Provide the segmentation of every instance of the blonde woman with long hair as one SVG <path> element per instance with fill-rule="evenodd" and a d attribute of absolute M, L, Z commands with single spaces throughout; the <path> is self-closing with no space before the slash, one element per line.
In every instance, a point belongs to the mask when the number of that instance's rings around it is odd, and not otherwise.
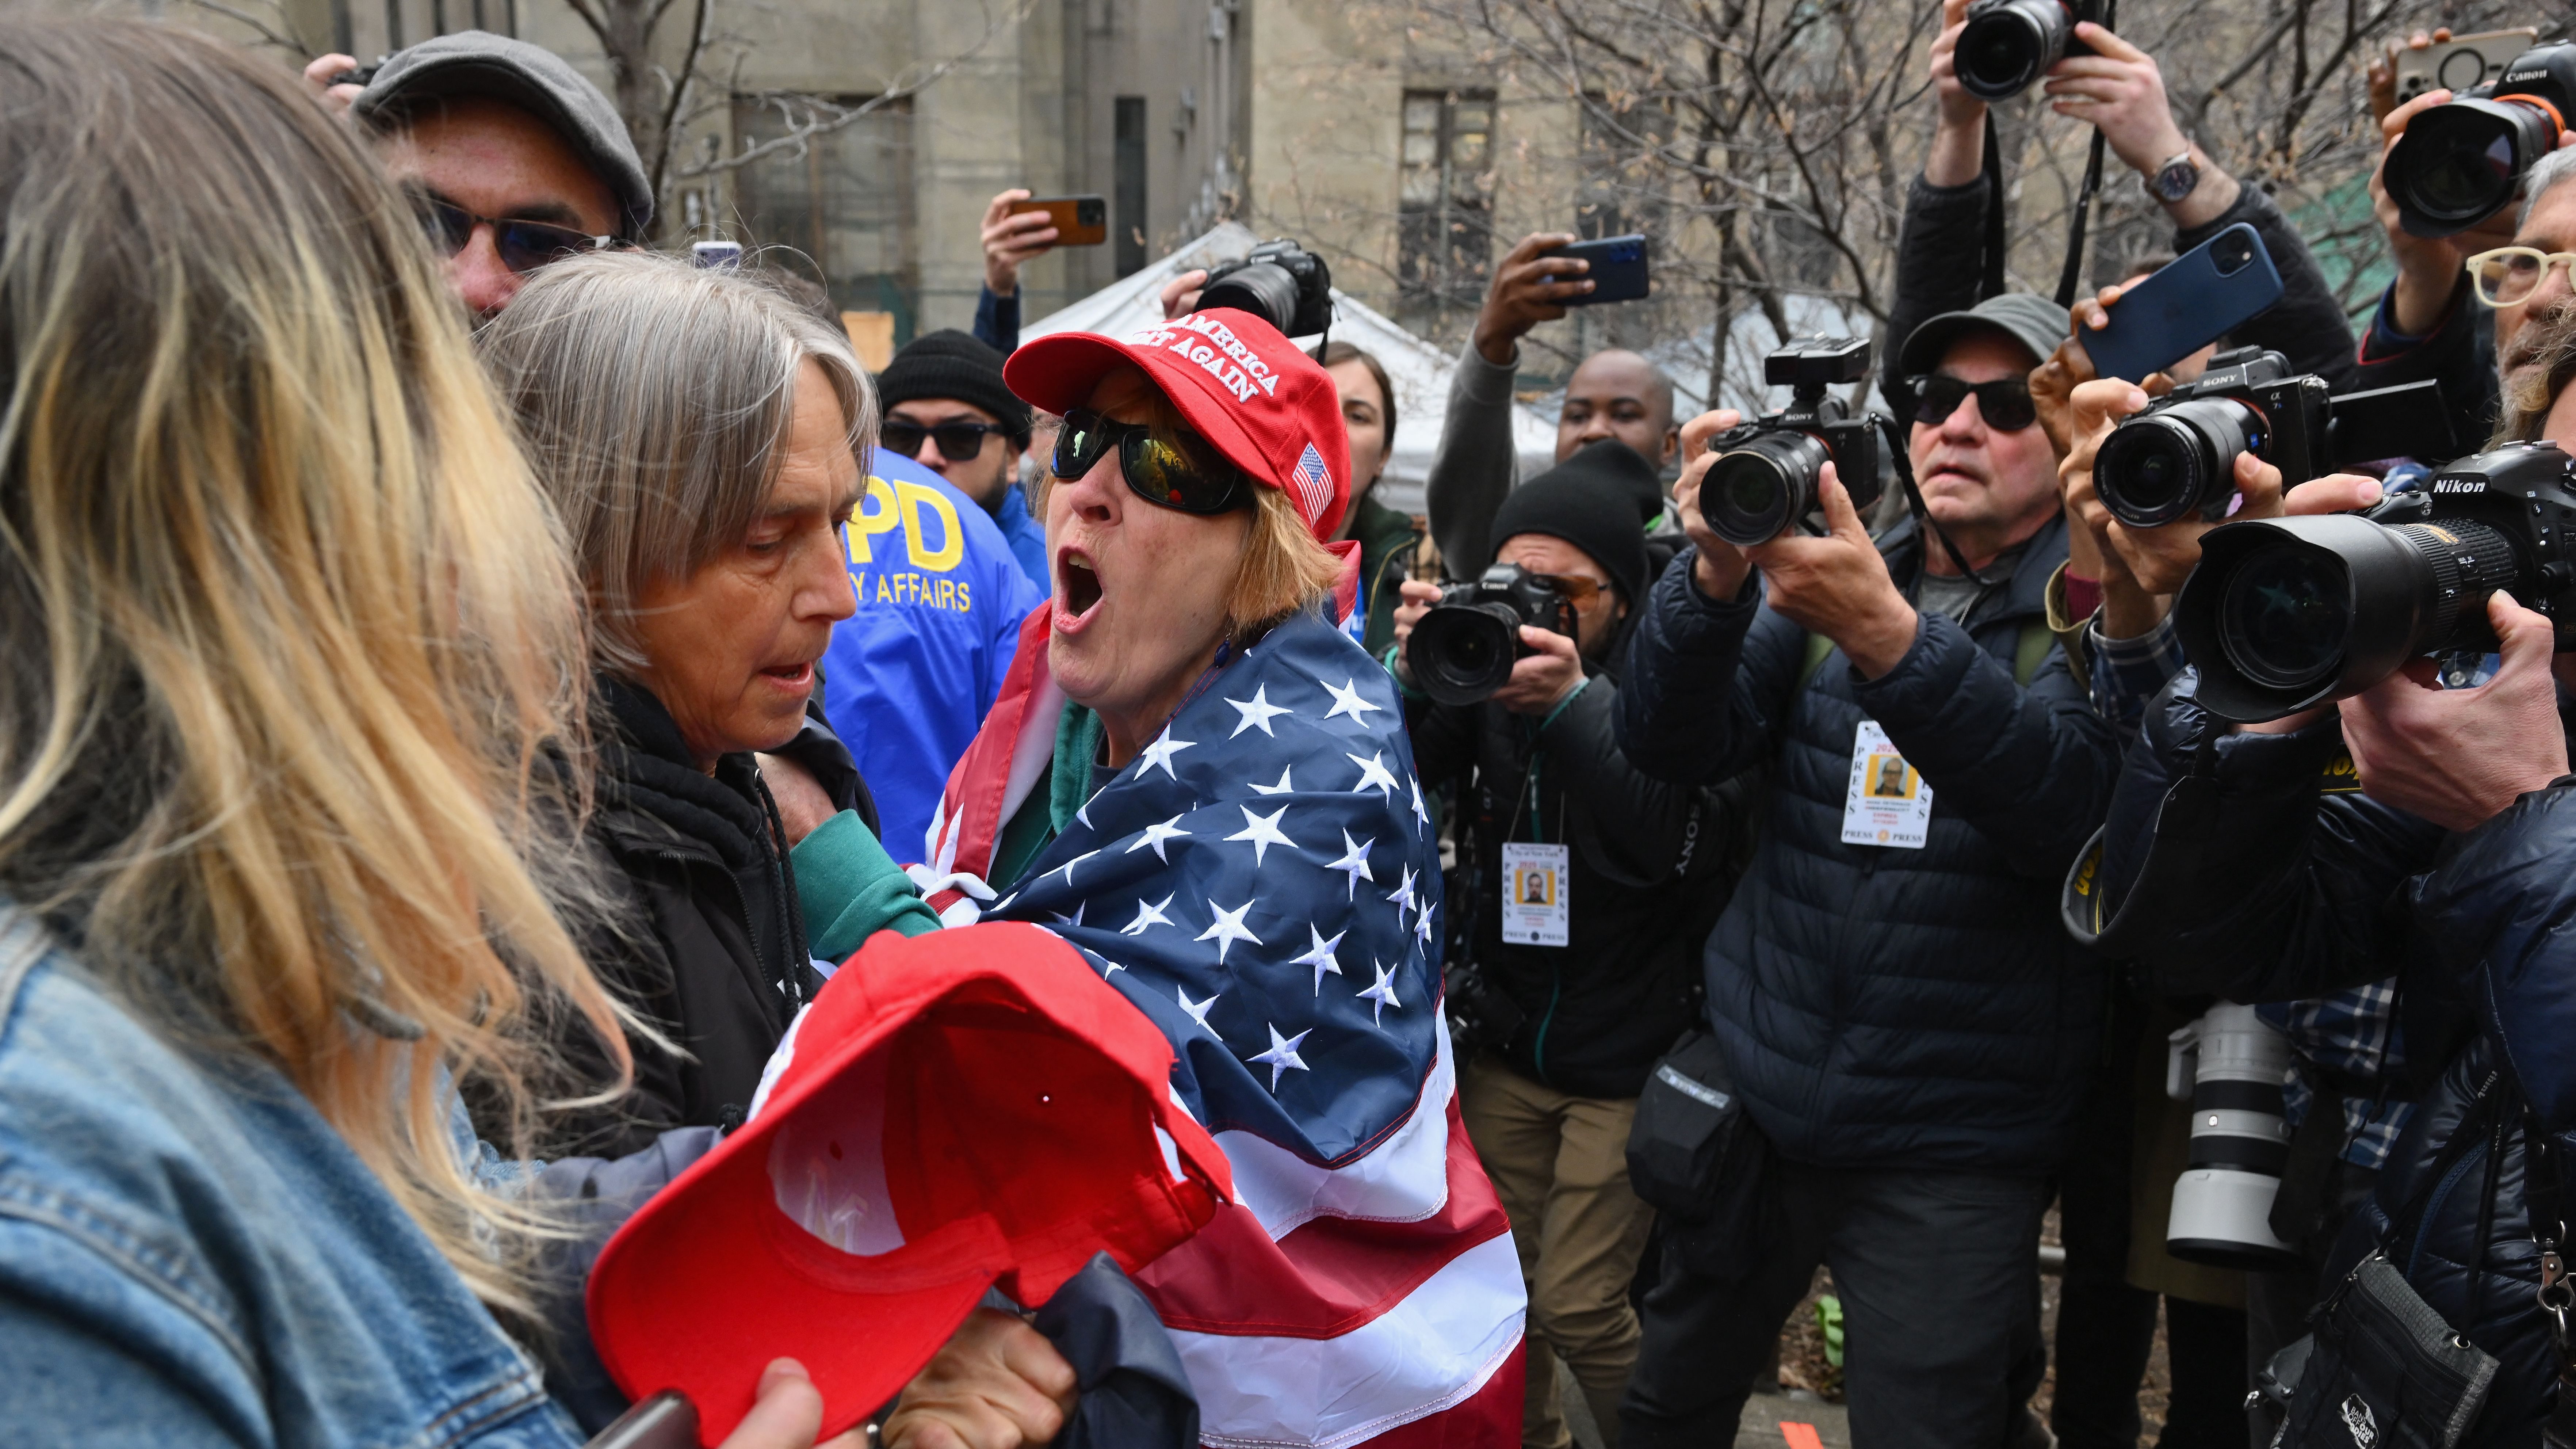
<path fill-rule="evenodd" d="M 536 1247 L 565 1230 L 511 1186 L 526 1179 L 463 1131 L 462 1084 L 520 1141 L 539 1116 L 526 1084 L 550 1076 L 544 1024 L 575 1017 L 623 1069 L 622 1025 L 563 923 L 588 890 L 571 865 L 584 803 L 556 782 L 581 779 L 585 647 L 576 585 L 556 523 L 514 447 L 414 218 L 351 138 L 281 76 L 209 41 L 148 25 L 0 20 L 0 532 L 0 1364 L 0 1418 L 14 1443 L 575 1445 L 582 1437 L 500 1321 L 531 1325 L 545 1306 Z M 727 1449 L 811 1444 L 821 1400 L 784 1359 Z M 966 1414 L 889 1423 L 888 1442 L 1006 1444 L 1027 1436 Z"/>

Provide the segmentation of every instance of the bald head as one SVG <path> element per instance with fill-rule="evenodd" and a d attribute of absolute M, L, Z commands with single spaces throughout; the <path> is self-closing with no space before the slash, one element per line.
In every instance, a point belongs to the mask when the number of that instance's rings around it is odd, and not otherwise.
<path fill-rule="evenodd" d="M 1671 461 L 1678 448 L 1678 432 L 1673 419 L 1673 391 L 1670 379 L 1642 355 L 1623 349 L 1609 349 L 1587 356 L 1570 378 L 1561 411 L 1555 457 L 1561 463 L 1589 443 L 1615 437 L 1660 466 Z"/>

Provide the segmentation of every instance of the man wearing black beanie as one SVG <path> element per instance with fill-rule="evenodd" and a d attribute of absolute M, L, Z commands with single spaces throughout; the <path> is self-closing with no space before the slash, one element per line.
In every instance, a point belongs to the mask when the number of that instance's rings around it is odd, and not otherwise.
<path fill-rule="evenodd" d="M 1639 1322 L 1627 1298 L 1652 1216 L 1628 1185 L 1624 1150 L 1646 1073 L 1695 1018 L 1696 953 L 1748 853 L 1746 787 L 1675 788 L 1637 773 L 1616 745 L 1617 677 L 1629 615 L 1651 580 L 1645 529 L 1662 504 L 1653 466 L 1623 442 L 1586 447 L 1506 496 L 1490 530 L 1494 561 L 1542 577 L 1548 593 L 1570 607 L 1572 637 L 1546 626 L 1519 629 L 1520 657 L 1503 687 L 1481 703 L 1443 704 L 1418 693 L 1405 652 L 1437 589 L 1404 583 L 1393 662 L 1422 779 L 1455 783 L 1464 873 L 1448 902 L 1470 944 L 1451 958 L 1449 994 L 1459 997 L 1469 975 L 1522 1018 L 1488 1042 L 1458 1039 L 1460 1113 L 1509 1218 L 1529 1294 L 1524 1444 L 1565 1444 L 1555 1360 L 1564 1360 L 1603 1429 L 1610 1432 L 1639 1344 Z"/>
<path fill-rule="evenodd" d="M 1042 590 L 1050 589 L 1043 526 L 1032 517 L 1016 478 L 1032 431 L 1032 412 L 1003 382 L 1001 353 L 967 333 L 951 329 L 925 334 L 899 351 L 876 380 L 883 413 L 882 444 L 928 467 L 981 506 L 1000 528 L 1021 571 Z"/>

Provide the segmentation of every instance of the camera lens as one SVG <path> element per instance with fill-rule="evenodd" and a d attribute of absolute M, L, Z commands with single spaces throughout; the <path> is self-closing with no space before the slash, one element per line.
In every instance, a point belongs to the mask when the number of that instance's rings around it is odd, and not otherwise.
<path fill-rule="evenodd" d="M 2409 233 L 2430 237 L 2455 235 L 2510 203 L 2533 159 L 2555 148 L 2555 125 L 2539 108 L 2525 103 L 2470 99 L 2440 105 L 2415 117 L 2385 163 L 2385 182 L 2400 208 L 2402 222 Z"/>
<path fill-rule="evenodd" d="M 1272 262 L 1257 262 L 1237 269 L 1206 286 L 1198 301 L 1196 309 L 1237 308 L 1263 318 L 1284 335 L 1297 335 L 1291 331 L 1297 313 L 1298 283 L 1284 268 Z"/>
<path fill-rule="evenodd" d="M 1406 646 L 1406 661 L 1418 689 L 1438 703 L 1459 707 L 1484 701 L 1505 684 L 1519 655 L 1518 617 L 1506 604 L 1446 604 L 1429 610 L 1415 626 Z"/>
<path fill-rule="evenodd" d="M 2095 491 L 2111 514 L 2130 527 L 2155 527 L 2222 504 L 2234 492 L 2232 460 L 2258 443 L 2256 417 L 2244 403 L 2221 397 L 2190 400 L 2123 421 L 2101 445 L 2093 473 Z"/>
<path fill-rule="evenodd" d="M 2228 582 L 2221 610 L 2222 641 L 2228 661 L 2251 680 L 2274 689 L 2302 690 L 2331 673 L 2339 661 L 2350 625 L 2349 582 L 2344 569 L 2332 556 L 2296 546 L 2280 546 L 2257 553 L 2238 568 Z"/>
<path fill-rule="evenodd" d="M 1832 460 L 1822 442 L 1803 432 L 1783 430 L 1761 432 L 1720 456 L 1705 476 L 1699 497 L 1700 512 L 1713 533 L 1742 548 L 1768 542 L 1816 507 L 1822 467 Z"/>
<path fill-rule="evenodd" d="M 1989 102 L 2012 98 L 2028 88 L 2064 54 L 2073 29 L 2067 11 L 2058 0 L 2003 0 L 1990 6 L 1975 6 L 1956 45 L 1954 63 L 1962 89 Z"/>

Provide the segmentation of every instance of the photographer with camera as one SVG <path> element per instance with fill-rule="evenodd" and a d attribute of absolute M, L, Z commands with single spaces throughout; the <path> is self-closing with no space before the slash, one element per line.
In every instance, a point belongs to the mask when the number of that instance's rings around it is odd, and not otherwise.
<path fill-rule="evenodd" d="M 1654 1062 L 1698 1016 L 1694 952 L 1723 902 L 1747 832 L 1746 781 L 1706 790 L 1667 784 L 1636 771 L 1614 741 L 1620 649 L 1649 578 L 1637 492 L 1654 484 L 1652 466 L 1621 442 L 1598 442 L 1509 494 L 1491 530 L 1495 566 L 1480 585 L 1404 584 L 1395 667 L 1420 773 L 1459 784 L 1462 885 L 1448 894 L 1464 959 L 1452 958 L 1449 1014 L 1461 1019 L 1462 970 L 1499 998 L 1484 1048 L 1457 1031 L 1462 1117 L 1511 1224 L 1530 1298 L 1524 1445 L 1566 1445 L 1554 1359 L 1569 1366 L 1605 1435 L 1616 1435 L 1618 1405 L 1637 1355 L 1638 1322 L 1628 1296 L 1653 1214 L 1631 1190 L 1625 1153 L 1640 1091 Z M 1509 674 L 1466 683 L 1459 652 L 1478 665 L 1498 649 Z"/>
<path fill-rule="evenodd" d="M 2292 1034 L 2307 1119 L 2296 1128 L 2271 1229 L 2321 1262 L 2322 1274 L 2261 1274 L 2252 1279 L 2253 1356 L 2316 1325 L 2312 1351 L 2287 1395 L 2286 1445 L 2335 1443 L 2429 1411 L 2459 1444 L 2530 1443 L 2541 1427 L 2565 1345 L 2537 1292 L 2568 1188 L 2555 1166 L 2576 1116 L 2562 1044 L 2569 1003 L 2546 924 L 2566 914 L 2566 872 L 2542 863 L 2576 843 L 2576 820 L 2559 802 L 2568 753 L 2550 617 L 2520 605 L 2501 581 L 2559 609 L 2552 576 L 2530 564 L 2488 571 L 2475 562 L 2494 527 L 2463 516 L 2497 494 L 2549 511 L 2566 497 L 2567 457 L 2546 443 L 2484 454 L 2438 470 L 2427 494 L 2382 496 L 2373 480 L 2333 475 L 2282 492 L 2268 469 L 2239 469 L 2247 503 L 2216 537 L 2198 519 L 2118 534 L 2146 578 L 2199 566 L 2177 607 L 2194 664 L 2156 702 L 2125 767 L 2098 865 L 2069 883 L 2069 918 L 2152 989 L 2257 1002 Z M 2536 354 L 2500 437 L 2576 438 L 2576 326 L 2563 321 L 2532 333 Z M 2403 571 L 2372 567 L 2361 548 L 2408 545 L 2472 574 L 2392 638 L 2383 602 L 2412 593 Z M 2375 1315 L 2427 1309 L 2460 1337 L 2433 1357 L 2493 1370 L 2492 1383 L 2470 1387 L 2432 1361 L 2390 1356 Z M 2476 651 L 2496 641 L 2502 652 L 2482 688 L 2437 687 L 2476 674 L 2408 655 L 2454 643 Z M 2302 553 L 2339 557 L 2348 605 L 2303 604 Z M 2078 410 L 2101 419 L 2143 402 L 2100 384 L 2077 391 Z M 2331 1153 L 2321 1179 L 2299 1191 L 2291 1182 L 2312 1126 Z M 2323 669 L 2323 690 L 2275 668 L 2300 651 Z M 2442 518 L 2434 528 L 2331 516 L 2375 504 L 2382 519 Z M 2266 1441 L 2282 1395 L 2268 1389 L 2255 1439 Z M 2333 709 L 2295 708 L 2328 691 L 2343 696 Z M 2286 604 L 2305 626 L 2284 634 Z"/>
<path fill-rule="evenodd" d="M 1621 1422 L 1629 1446 L 1726 1442 L 1781 1324 L 1821 1260 L 1833 1270 L 1848 1333 L 1847 1381 L 1856 1443 L 1953 1446 L 2002 1442 L 2029 1386 L 2017 1377 L 2038 1341 L 2034 1271 L 2039 1226 L 2092 1052 L 2103 978 L 2054 921 L 2053 888 L 2107 804 L 2118 752 L 2047 633 L 2041 593 L 2066 548 L 2051 448 L 2015 392 L 2064 331 L 2064 313 L 2024 295 L 1930 321 L 1905 344 L 1953 404 L 1912 424 L 1907 455 L 1936 529 L 1912 516 L 1873 542 L 1838 475 L 1876 479 L 1803 443 L 1837 423 L 1755 425 L 1706 450 L 1726 417 L 1694 419 L 1679 497 L 1692 545 L 1657 582 L 1631 642 L 1617 737 L 1639 768 L 1674 783 L 1699 784 L 1777 762 L 1766 831 L 1703 952 L 1708 1020 L 1739 1098 L 1777 1155 L 1739 1277 L 1704 1274 L 1675 1259 L 1646 1300 L 1643 1349 Z M 1751 520 L 1763 480 L 1753 452 L 1822 508 L 1821 535 L 1785 527 L 1747 548 L 1728 541 L 1709 515 Z M 1772 377 L 1828 404 L 1827 388 L 1867 375 L 1866 349 L 1821 343 L 1775 353 Z M 1901 757 L 1912 799 L 1866 797 L 1885 756 Z"/>

